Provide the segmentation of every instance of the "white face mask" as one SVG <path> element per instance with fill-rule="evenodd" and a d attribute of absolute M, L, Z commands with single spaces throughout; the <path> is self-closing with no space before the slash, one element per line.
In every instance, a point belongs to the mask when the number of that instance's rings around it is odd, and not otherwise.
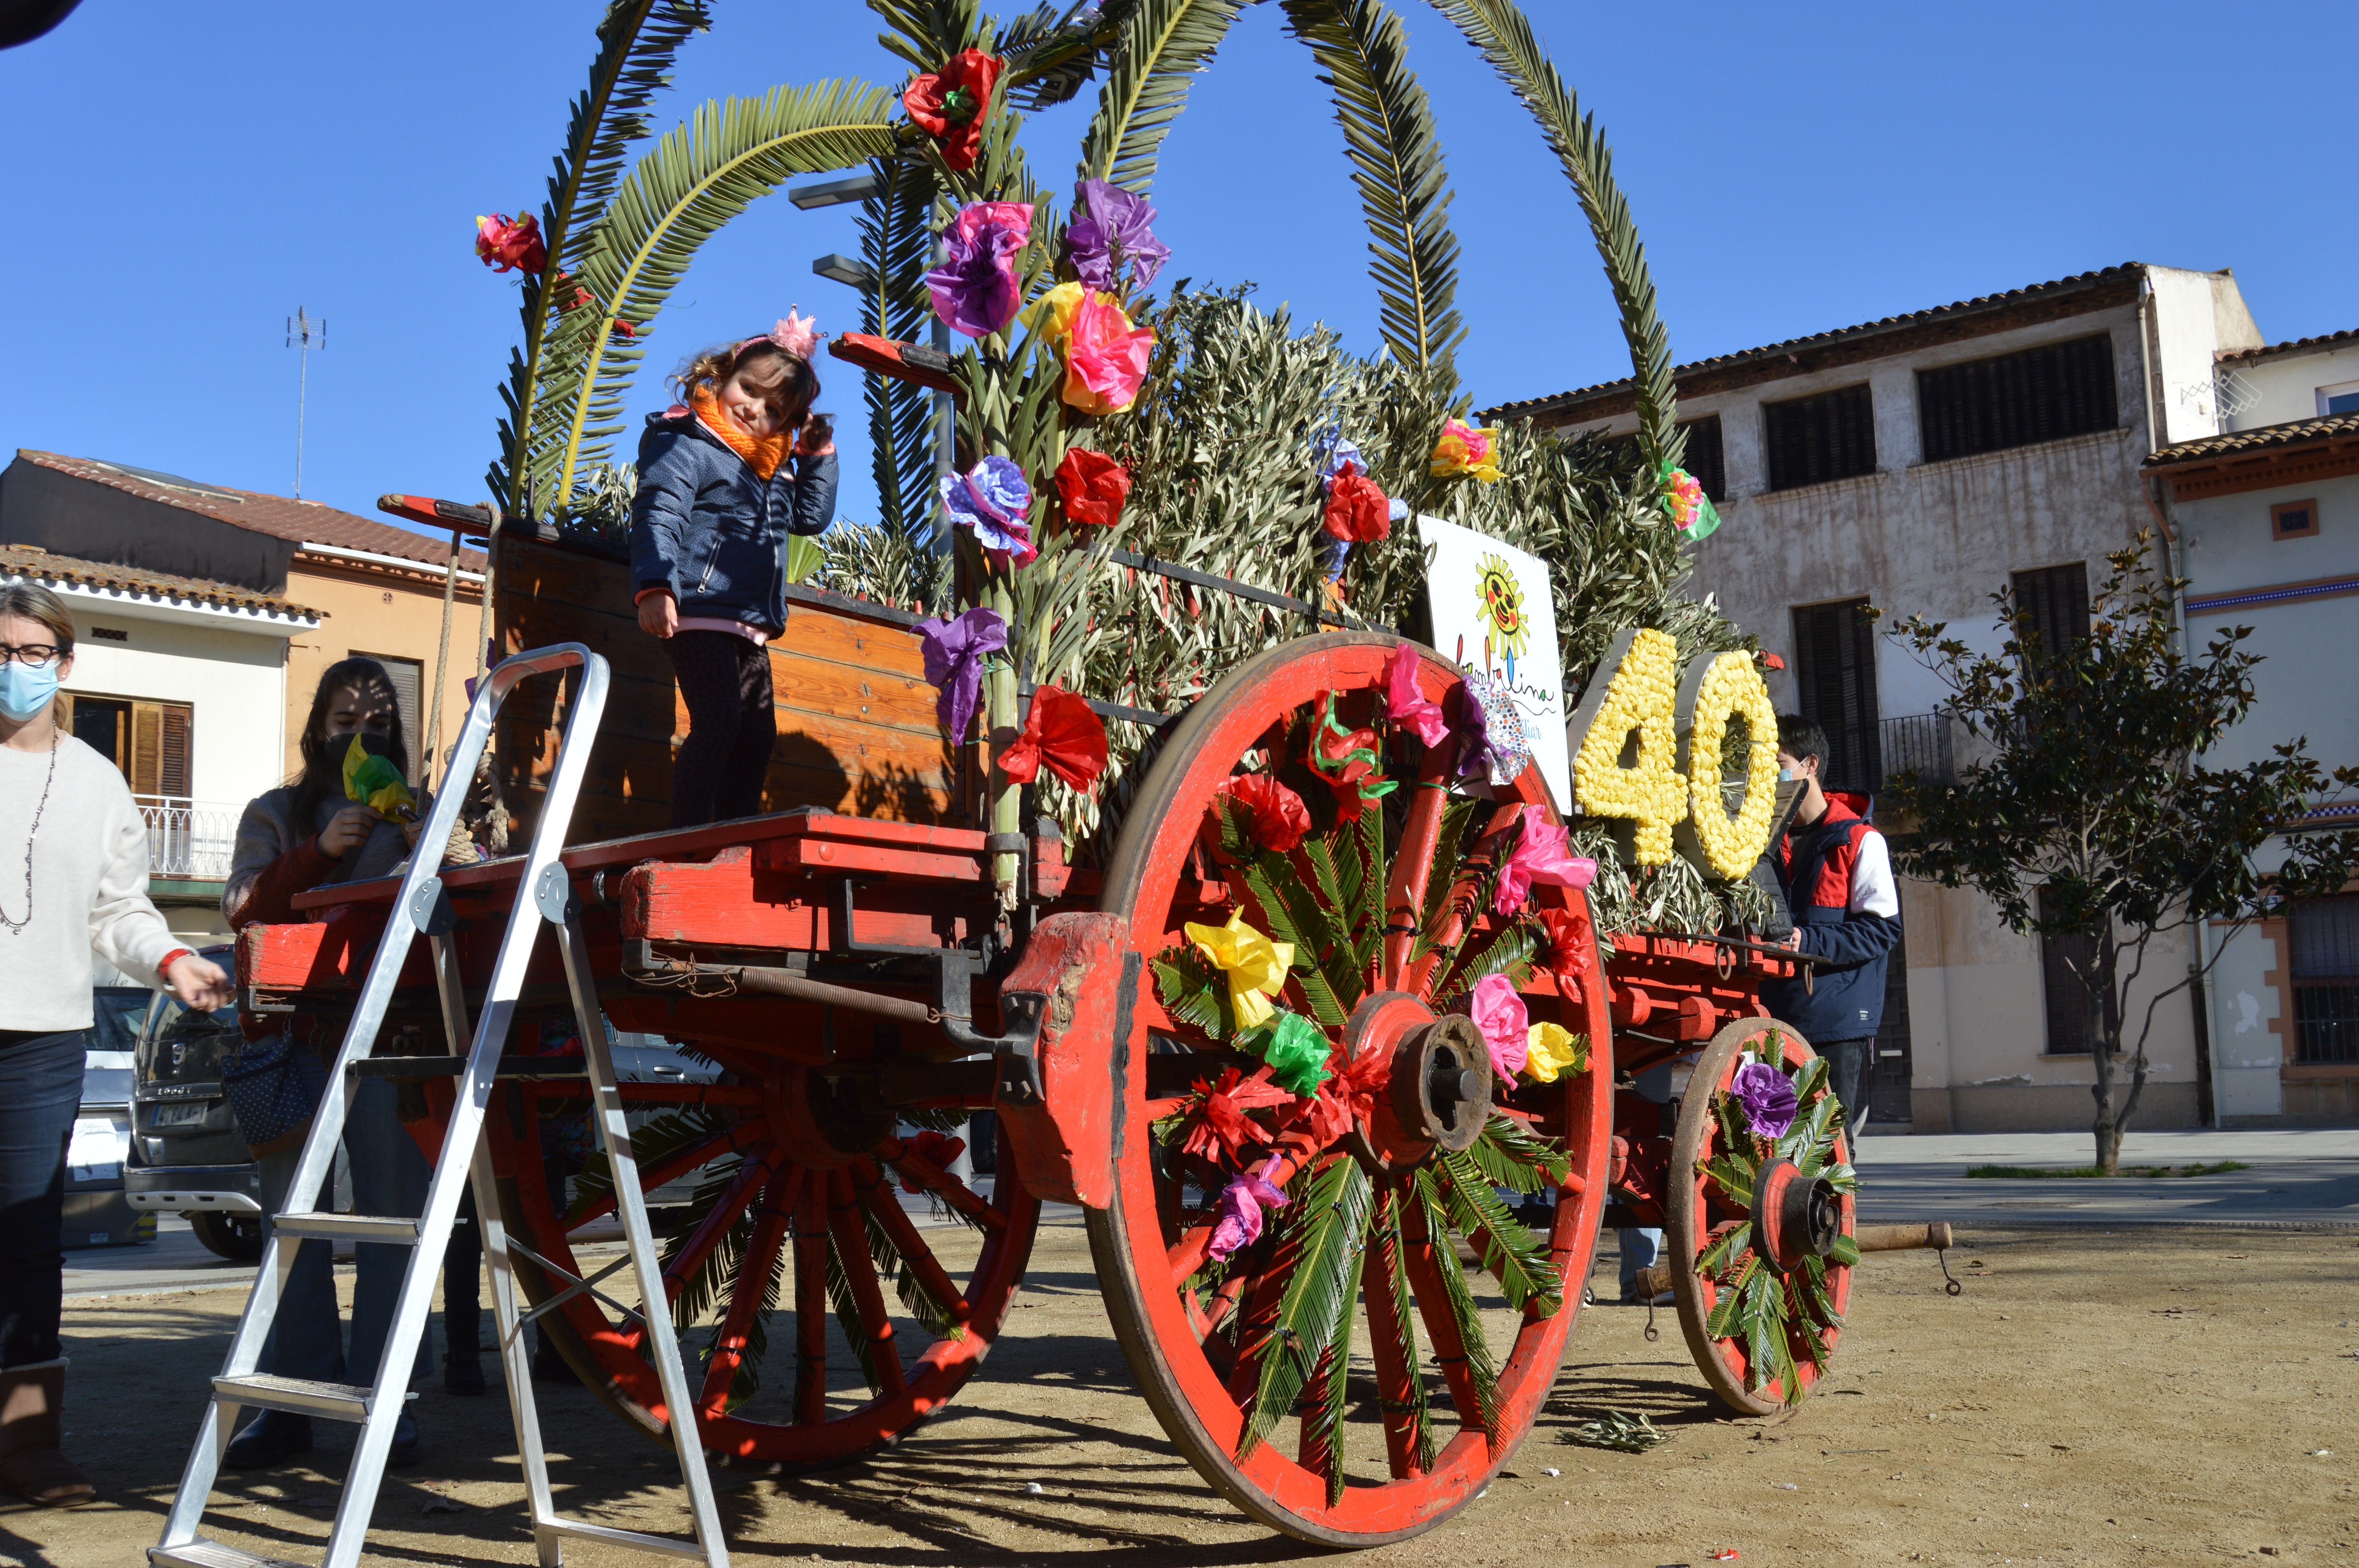
<path fill-rule="evenodd" d="M 1789 768 L 1781 768 L 1779 772 L 1779 782 L 1793 782 L 1796 776 L 1793 770 Z"/>

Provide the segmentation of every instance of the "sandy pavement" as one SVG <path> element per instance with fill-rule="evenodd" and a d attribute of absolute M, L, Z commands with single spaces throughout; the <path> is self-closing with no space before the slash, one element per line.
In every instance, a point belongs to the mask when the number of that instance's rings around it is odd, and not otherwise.
<path fill-rule="evenodd" d="M 2359 1231 L 1972 1231 L 1952 1261 L 1968 1287 L 1949 1299 L 1930 1253 L 1875 1256 L 1862 1268 L 1834 1375 L 1803 1411 L 1779 1425 L 1721 1419 L 1666 1312 L 1658 1343 L 1642 1338 L 1643 1310 L 1585 1309 L 1548 1412 L 1485 1498 L 1421 1539 L 1365 1554 L 1369 1563 L 1701 1565 L 1731 1548 L 1743 1564 L 2337 1563 L 2359 1560 Z M 853 1564 L 1226 1564 L 1302 1561 L 1327 1556 L 1247 1525 L 1172 1454 L 1136 1392 L 1103 1319 L 1079 1227 L 1046 1227 L 1013 1327 L 980 1378 L 945 1414 L 881 1457 L 811 1478 L 717 1474 L 734 1558 Z M 69 1301 L 72 1450 L 101 1481 L 103 1503 L 66 1514 L 0 1510 L 0 1562 L 38 1568 L 135 1568 L 154 1539 L 243 1292 L 218 1290 Z M 454 1400 L 432 1381 L 418 1404 L 427 1455 L 385 1488 L 371 1561 L 419 1565 L 532 1562 L 505 1399 Z M 671 1530 L 685 1519 L 668 1454 L 626 1433 L 584 1391 L 541 1391 L 562 1507 L 604 1523 Z M 309 1467 L 227 1481 L 208 1531 L 274 1555 L 316 1563 L 350 1439 L 325 1424 Z M 1675 1440 L 1640 1456 L 1568 1445 L 1563 1430 L 1607 1407 L 1649 1413 Z M 582 1566 L 660 1561 L 573 1542 L 567 1559 Z M 1611 1293 L 1611 1238 L 1598 1277 Z"/>

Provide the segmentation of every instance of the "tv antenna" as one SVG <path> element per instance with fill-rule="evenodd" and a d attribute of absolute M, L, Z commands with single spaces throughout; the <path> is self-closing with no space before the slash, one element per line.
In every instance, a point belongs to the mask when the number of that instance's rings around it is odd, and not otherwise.
<path fill-rule="evenodd" d="M 311 319 L 300 306 L 296 315 L 287 320 L 286 346 L 300 349 L 301 356 L 299 375 L 299 417 L 294 492 L 295 499 L 300 499 L 301 492 L 305 409 L 308 394 L 308 361 L 310 351 L 325 349 L 327 325 L 324 319 Z"/>

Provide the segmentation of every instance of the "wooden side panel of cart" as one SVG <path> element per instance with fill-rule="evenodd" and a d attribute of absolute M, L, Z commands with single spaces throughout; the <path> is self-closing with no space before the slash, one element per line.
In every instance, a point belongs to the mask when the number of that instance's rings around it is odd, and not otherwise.
<path fill-rule="evenodd" d="M 915 615 L 836 595 L 793 587 L 788 628 L 769 646 L 778 735 L 765 784 L 764 811 L 817 806 L 869 818 L 956 826 L 966 824 L 957 757 L 943 740 L 914 628 Z M 569 840 L 579 843 L 659 831 L 669 826 L 672 759 L 690 725 L 663 646 L 637 626 L 627 565 L 611 547 L 517 531 L 500 538 L 495 610 L 499 654 L 576 640 L 608 659 L 613 677 L 608 704 Z M 531 682 L 513 695 L 500 719 L 498 743 L 502 782 L 510 811 L 527 824 L 555 760 L 561 699 L 554 685 Z"/>

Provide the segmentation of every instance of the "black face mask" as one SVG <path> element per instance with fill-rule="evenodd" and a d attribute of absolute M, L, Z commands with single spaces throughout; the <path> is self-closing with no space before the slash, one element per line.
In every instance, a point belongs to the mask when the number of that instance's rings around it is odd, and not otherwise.
<path fill-rule="evenodd" d="M 310 767 L 310 776 L 323 787 L 342 792 L 343 762 L 353 735 L 322 737 L 320 754 Z M 388 738 L 361 731 L 358 736 L 366 755 L 392 758 L 398 769 L 404 760 L 397 753 Z"/>

